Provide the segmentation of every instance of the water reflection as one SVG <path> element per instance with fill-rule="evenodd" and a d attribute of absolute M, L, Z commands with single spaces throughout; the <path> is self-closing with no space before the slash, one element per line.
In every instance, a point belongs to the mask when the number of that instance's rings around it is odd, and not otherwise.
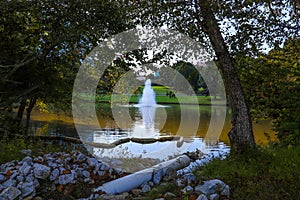
<path fill-rule="evenodd" d="M 228 149 L 228 140 L 227 133 L 230 129 L 231 111 L 226 107 L 220 106 L 213 109 L 209 106 L 199 106 L 197 110 L 194 105 L 167 105 L 169 106 L 145 107 L 140 107 L 130 106 L 118 109 L 118 121 L 113 117 L 109 106 L 103 106 L 98 112 L 98 121 L 103 129 L 97 129 L 91 124 L 86 126 L 86 129 L 80 133 L 80 137 L 85 143 L 87 148 L 95 157 L 108 163 L 113 166 L 129 171 L 139 170 L 144 168 L 174 157 L 187 151 L 192 151 L 196 149 L 206 152 L 218 149 Z M 32 131 L 36 134 L 52 134 L 78 137 L 77 133 L 72 123 L 66 123 L 63 115 L 60 115 L 59 120 L 42 122 L 49 114 L 34 113 L 32 117 L 34 121 L 32 124 Z M 271 138 L 275 138 L 275 133 L 271 131 L 270 121 L 266 121 L 259 123 L 254 123 L 253 125 L 256 141 L 267 141 L 263 132 L 268 132 Z M 197 115 L 201 117 L 198 124 L 198 128 L 196 132 L 191 128 L 195 121 L 193 120 Z M 182 120 L 181 116 L 182 112 L 188 113 L 185 117 L 185 129 L 178 129 Z M 224 117 L 226 114 L 225 125 L 220 129 L 218 119 Z M 123 113 L 126 109 L 129 113 L 127 114 Z"/>
<path fill-rule="evenodd" d="M 215 120 L 218 118 L 225 118 L 226 114 L 226 107 L 221 108 L 212 115 L 214 120 L 208 121 L 207 124 L 214 127 L 207 130 L 212 133 L 207 139 L 197 138 L 197 131 L 192 128 L 197 127 L 204 122 L 197 122 L 193 119 L 200 117 L 199 109 L 194 106 L 164 106 L 158 105 L 156 106 L 128 106 L 127 109 L 135 109 L 136 114 L 131 124 L 124 126 L 132 128 L 125 130 L 108 128 L 100 130 L 95 130 L 90 132 L 80 133 L 81 137 L 92 154 L 99 159 L 110 164 L 111 166 L 120 168 L 127 171 L 131 171 L 140 170 L 145 168 L 176 157 L 186 152 L 198 150 L 207 153 L 212 147 L 220 144 L 218 139 L 222 129 L 223 125 L 222 121 Z M 116 120 L 118 124 L 124 124 L 122 114 L 121 109 L 118 109 L 118 119 Z M 171 128 L 168 133 L 165 126 L 170 124 L 169 119 L 177 129 Z M 227 145 L 222 145 L 223 149 L 229 149 Z M 132 163 L 139 163 L 139 165 L 133 167 Z M 183 113 L 186 113 L 184 120 L 181 115 Z M 125 119 L 128 124 L 132 120 Z M 221 123 L 221 129 L 219 126 L 217 123 Z M 183 119 L 184 123 L 184 126 L 181 125 Z M 216 135 L 213 131 L 218 132 Z"/>
<path fill-rule="evenodd" d="M 111 166 L 115 168 L 119 168 L 130 172 L 134 172 L 157 164 L 161 162 L 169 160 L 183 154 L 184 152 L 199 150 L 205 153 L 209 153 L 211 151 L 225 151 L 229 152 L 229 147 L 221 142 L 214 145 L 209 145 L 204 142 L 202 138 L 189 138 L 177 137 L 172 140 L 168 141 L 155 141 L 148 143 L 143 143 L 142 141 L 136 140 L 134 141 L 128 140 L 124 143 L 116 145 L 117 146 L 111 145 L 99 147 L 92 145 L 95 144 L 100 144 L 102 135 L 95 136 L 100 132 L 94 132 L 93 138 L 87 139 L 96 143 L 89 143 L 86 145 L 95 157 L 107 163 Z M 113 138 L 111 133 L 109 136 L 111 140 L 118 141 L 122 140 L 122 138 L 128 138 L 124 135 L 115 135 L 115 138 Z"/>
<path fill-rule="evenodd" d="M 140 109 L 139 110 L 141 114 L 143 121 L 143 123 L 145 127 L 145 129 L 150 129 L 153 124 L 155 116 L 156 110 L 156 106 L 142 106 L 138 108 Z"/>

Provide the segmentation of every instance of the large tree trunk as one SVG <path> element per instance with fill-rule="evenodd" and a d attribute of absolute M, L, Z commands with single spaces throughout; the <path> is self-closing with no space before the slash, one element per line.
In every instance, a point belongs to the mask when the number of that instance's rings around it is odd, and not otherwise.
<path fill-rule="evenodd" d="M 219 68 L 222 74 L 224 81 L 227 93 L 229 96 L 229 101 L 232 111 L 232 128 L 228 135 L 230 140 L 231 146 L 233 150 L 242 151 L 246 149 L 255 147 L 255 143 L 253 134 L 251 117 L 250 116 L 249 109 L 246 103 L 244 95 L 241 84 L 236 72 L 236 67 L 234 62 L 232 58 L 229 53 L 228 49 L 222 36 L 219 26 L 210 6 L 209 0 L 198 0 L 198 4 L 201 10 L 202 21 L 200 22 L 204 31 L 205 31 L 208 36 L 210 40 L 217 57 L 219 64 Z"/>
<path fill-rule="evenodd" d="M 17 127 L 19 131 L 21 130 L 21 126 L 23 117 L 23 115 L 26 105 L 26 99 L 27 98 L 23 97 L 20 102 L 20 104 L 17 114 Z"/>
<path fill-rule="evenodd" d="M 36 98 L 34 95 L 30 100 L 29 104 L 26 110 L 27 111 L 26 114 L 26 120 L 25 133 L 25 137 L 28 137 L 29 127 L 30 122 L 31 112 L 36 102 Z"/>

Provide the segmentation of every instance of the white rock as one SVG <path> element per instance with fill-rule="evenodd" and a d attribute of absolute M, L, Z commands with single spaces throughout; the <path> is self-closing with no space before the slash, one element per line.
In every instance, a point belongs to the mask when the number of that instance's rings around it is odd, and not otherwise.
<path fill-rule="evenodd" d="M 25 175 L 28 175 L 30 173 L 31 167 L 28 163 L 29 162 L 23 162 L 23 165 L 19 168 L 19 172 Z"/>
<path fill-rule="evenodd" d="M 21 182 L 26 178 L 22 175 L 18 175 L 16 178 L 16 180 L 19 182 Z"/>
<path fill-rule="evenodd" d="M 14 179 L 19 175 L 18 171 L 15 171 L 15 169 L 10 177 L 10 179 Z"/>
<path fill-rule="evenodd" d="M 82 170 L 82 175 L 86 178 L 90 178 L 90 173 L 88 171 L 84 170 L 83 172 Z"/>
<path fill-rule="evenodd" d="M 184 180 L 179 178 L 175 181 L 177 181 L 177 185 L 178 187 L 182 187 L 186 185 L 182 182 L 184 182 Z"/>
<path fill-rule="evenodd" d="M 198 196 L 196 200 L 208 200 L 206 196 L 203 194 L 202 194 Z"/>
<path fill-rule="evenodd" d="M 106 164 L 102 163 L 100 169 L 101 170 L 105 171 L 110 169 L 110 167 Z"/>
<path fill-rule="evenodd" d="M 53 162 L 54 161 L 47 161 L 48 166 L 52 168 L 54 168 L 58 167 L 58 164 Z"/>
<path fill-rule="evenodd" d="M 36 179 L 34 179 L 33 184 L 35 188 L 39 187 L 40 185 L 38 180 Z"/>
<path fill-rule="evenodd" d="M 11 187 L 9 186 L 15 187 L 17 182 L 15 181 L 17 180 L 9 179 L 7 180 L 1 184 L 6 188 Z"/>
<path fill-rule="evenodd" d="M 0 174 L 0 181 L 4 181 L 6 179 L 4 175 Z"/>
<path fill-rule="evenodd" d="M 186 173 L 188 174 L 184 174 L 182 178 L 183 178 L 188 185 L 196 181 L 196 176 L 192 173 Z"/>
<path fill-rule="evenodd" d="M 213 180 L 204 181 L 204 183 L 203 185 L 199 185 L 195 187 L 195 191 L 198 192 L 199 192 L 210 195 L 211 194 L 215 194 L 215 193 L 223 191 L 224 187 L 225 187 L 225 183 L 222 181 L 217 179 L 213 179 Z"/>
<path fill-rule="evenodd" d="M 144 193 L 150 191 L 151 189 L 151 187 L 147 184 L 145 184 L 142 188 L 142 192 Z"/>
<path fill-rule="evenodd" d="M 55 169 L 51 172 L 50 179 L 50 181 L 52 181 L 58 178 L 60 173 L 58 169 L 57 168 Z"/>
<path fill-rule="evenodd" d="M 225 186 L 222 191 L 221 194 L 221 195 L 226 196 L 230 196 L 230 189 L 228 185 L 225 185 Z"/>
<path fill-rule="evenodd" d="M 165 193 L 164 198 L 167 199 L 175 199 L 176 197 L 176 195 L 170 192 L 166 192 L 168 193 Z"/>
<path fill-rule="evenodd" d="M 21 191 L 14 187 L 11 186 L 7 188 L 1 192 L 0 197 L 1 198 L 5 199 L 6 200 L 13 200 L 17 198 L 17 197 L 21 195 Z"/>
<path fill-rule="evenodd" d="M 217 194 L 211 194 L 210 196 L 210 200 L 219 200 L 219 197 L 221 197 Z"/>
<path fill-rule="evenodd" d="M 99 176 L 104 176 L 105 172 L 105 171 L 100 170 L 97 172 Z"/>
<path fill-rule="evenodd" d="M 86 160 L 87 158 L 85 155 L 79 152 L 80 153 L 76 156 L 76 160 L 80 162 L 82 162 Z"/>
<path fill-rule="evenodd" d="M 26 156 L 22 161 L 23 163 L 26 162 L 28 163 L 26 164 L 32 165 L 32 158 L 30 156 Z"/>
<path fill-rule="evenodd" d="M 33 167 L 34 167 L 34 175 L 36 178 L 45 179 L 49 177 L 51 172 L 51 169 L 50 168 L 46 166 L 41 164 L 35 163 Z"/>
<path fill-rule="evenodd" d="M 74 175 L 72 174 L 67 174 L 59 176 L 58 181 L 59 184 L 64 185 L 65 185 L 74 181 Z"/>
<path fill-rule="evenodd" d="M 6 188 L 0 184 L 0 191 L 4 190 Z"/>
<path fill-rule="evenodd" d="M 41 162 L 39 163 L 44 162 L 44 158 L 40 156 L 36 157 L 33 159 L 35 162 Z"/>
<path fill-rule="evenodd" d="M 86 162 L 87 162 L 90 167 L 95 167 L 98 163 L 99 161 L 97 159 L 93 158 L 88 158 Z"/>
<path fill-rule="evenodd" d="M 33 183 L 31 182 L 32 183 L 26 182 L 22 182 L 18 184 L 17 188 L 20 189 L 22 194 L 21 193 L 22 197 L 26 197 L 34 193 L 35 193 L 35 188 Z"/>
<path fill-rule="evenodd" d="M 187 186 L 181 190 L 183 193 L 188 193 L 193 192 L 194 188 L 193 190 L 193 187 L 188 185 L 189 186 Z"/>

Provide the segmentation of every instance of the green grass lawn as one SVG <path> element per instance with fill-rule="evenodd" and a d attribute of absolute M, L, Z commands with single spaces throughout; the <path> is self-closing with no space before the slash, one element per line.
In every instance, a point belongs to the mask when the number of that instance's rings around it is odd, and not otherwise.
<path fill-rule="evenodd" d="M 177 92 L 178 96 L 174 98 L 171 98 L 165 95 L 167 91 L 172 91 L 172 90 L 163 86 L 153 86 L 152 88 L 154 89 L 156 96 L 156 100 L 158 104 L 171 104 L 175 103 L 176 104 L 180 102 L 182 104 L 198 104 L 203 105 L 220 104 L 226 104 L 225 100 L 218 99 L 218 97 L 215 101 L 211 102 L 212 98 L 209 96 L 196 96 L 198 97 L 188 95 L 180 92 Z M 115 99 L 119 100 L 123 102 L 135 103 L 139 103 L 138 102 L 141 96 L 141 94 L 129 94 L 125 95 L 114 95 Z M 96 102 L 111 102 L 111 98 L 112 96 L 108 94 L 100 94 L 102 95 L 97 95 L 97 98 Z M 141 92 L 143 88 L 144 87 L 141 87 Z"/>

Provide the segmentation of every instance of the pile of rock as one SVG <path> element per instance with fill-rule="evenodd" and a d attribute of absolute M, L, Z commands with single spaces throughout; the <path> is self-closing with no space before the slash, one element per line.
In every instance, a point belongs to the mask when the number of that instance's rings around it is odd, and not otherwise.
<path fill-rule="evenodd" d="M 168 166 L 159 170 L 154 170 L 147 181 L 137 185 L 137 187 L 120 193 L 106 194 L 102 191 L 97 191 L 97 187 L 102 187 L 106 185 L 110 186 L 109 183 L 114 183 L 121 179 L 128 179 L 129 176 L 135 177 L 132 173 L 130 176 L 121 170 L 111 168 L 106 164 L 90 156 L 84 155 L 82 152 L 73 152 L 69 153 L 61 152 L 45 154 L 43 156 L 35 157 L 27 156 L 21 161 L 13 161 L 0 165 L 0 200 L 9 200 L 20 199 L 33 200 L 50 199 L 48 198 L 57 199 L 53 194 L 64 194 L 70 199 L 79 198 L 82 200 L 105 200 L 126 199 L 140 196 L 149 191 L 155 189 L 155 185 L 163 184 L 171 182 L 175 182 L 181 190 L 180 193 L 196 196 L 197 200 L 207 200 L 226 199 L 229 195 L 229 186 L 220 180 L 209 180 L 202 183 L 197 182 L 195 175 L 191 172 L 181 170 L 178 174 L 179 163 L 175 162 L 178 166 L 174 168 Z M 74 192 L 70 187 L 82 182 L 84 187 L 79 196 L 75 197 Z M 176 195 L 170 192 L 164 194 L 162 199 L 175 199 Z M 181 160 L 186 162 L 189 156 L 182 156 L 186 159 Z M 45 193 L 51 193 L 50 196 L 45 196 Z M 82 191 L 90 190 L 83 194 Z M 184 164 L 188 165 L 189 162 Z"/>
<path fill-rule="evenodd" d="M 180 187 L 184 181 L 187 185 L 182 190 L 183 193 L 193 193 L 197 195 L 199 195 L 197 199 L 198 200 L 216 200 L 221 198 L 222 196 L 222 199 L 227 198 L 229 198 L 230 194 L 230 190 L 228 185 L 226 185 L 223 181 L 216 179 L 204 181 L 202 184 L 198 184 L 194 187 L 193 188 L 190 184 L 196 181 L 196 176 L 195 178 L 194 174 L 190 173 L 191 174 L 186 174 L 181 178 L 177 179 L 177 182 Z"/>
<path fill-rule="evenodd" d="M 114 169 L 92 157 L 87 156 L 79 152 L 66 153 L 64 152 L 59 152 L 57 153 L 52 153 L 33 158 L 29 156 L 25 157 L 22 161 L 13 161 L 0 165 L 0 200 L 7 199 L 30 199 L 40 193 L 47 191 L 54 191 L 63 192 L 67 184 L 74 184 L 77 182 L 81 182 L 87 184 L 91 187 L 103 184 L 104 182 L 112 180 L 125 175 L 127 175 L 120 170 Z"/>
<path fill-rule="evenodd" d="M 188 199 L 205 200 L 221 200 L 230 199 L 230 191 L 229 186 L 222 181 L 218 179 L 208 180 L 201 183 L 196 183 L 196 177 L 193 173 L 189 173 L 182 176 L 175 178 L 176 183 L 177 181 L 178 188 L 183 188 L 179 191 L 182 195 L 187 195 L 195 198 L 190 198 Z M 139 196 L 143 196 L 143 193 L 147 192 L 151 190 L 155 190 L 155 186 L 156 184 L 152 181 L 142 184 L 139 188 L 133 189 L 128 192 L 124 192 L 120 194 L 108 194 L 96 195 L 97 200 L 122 200 L 129 199 L 137 197 L 139 200 Z M 178 195 L 171 192 L 167 192 L 164 194 L 162 194 L 162 197 L 154 200 L 171 200 L 178 199 Z M 167 176 L 159 184 L 169 184 L 171 177 Z M 172 179 L 174 179 L 175 176 L 172 175 Z M 195 184 L 197 186 L 191 186 Z M 91 198 L 86 198 L 89 199 Z"/>
<path fill-rule="evenodd" d="M 199 181 L 194 174 L 190 171 L 174 170 L 174 168 L 168 168 L 165 173 L 158 173 L 165 170 L 167 168 L 163 168 L 159 170 L 153 170 L 152 179 L 146 182 L 145 182 L 138 187 L 120 194 L 114 193 L 114 191 L 118 191 L 111 188 L 117 187 L 116 184 L 120 184 L 121 187 L 123 181 L 113 181 L 103 184 L 109 186 L 109 189 L 106 191 L 112 192 L 112 194 L 102 194 L 96 199 L 101 200 L 125 199 L 130 196 L 139 198 L 139 196 L 143 196 L 143 194 L 151 190 L 156 190 L 156 185 L 167 185 L 171 183 L 175 183 L 178 187 L 175 189 L 177 190 L 176 194 L 169 191 L 164 194 L 161 194 L 161 198 L 158 200 L 178 199 L 177 197 L 186 195 L 193 198 L 190 199 L 207 200 L 230 199 L 230 191 L 229 186 L 222 181 L 217 179 L 203 181 Z M 129 180 L 126 176 L 120 179 L 126 180 L 125 182 Z M 203 157 L 204 161 L 208 161 L 206 157 Z M 102 186 L 98 188 L 106 189 Z M 146 176 L 146 173 L 143 174 Z M 133 177 L 135 176 L 129 175 Z"/>

